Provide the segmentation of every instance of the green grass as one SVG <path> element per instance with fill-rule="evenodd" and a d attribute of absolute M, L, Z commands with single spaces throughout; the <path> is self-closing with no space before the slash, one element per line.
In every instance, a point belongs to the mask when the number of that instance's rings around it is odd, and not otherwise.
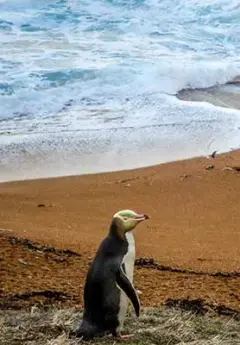
<path fill-rule="evenodd" d="M 184 312 L 179 310 L 166 308 L 161 309 L 150 308 L 143 310 L 139 319 L 130 314 L 125 323 L 123 333 L 134 333 L 134 337 L 130 340 L 119 341 L 110 336 L 100 339 L 94 340 L 88 343 L 96 345 L 102 344 L 109 344 L 113 345 L 120 342 L 129 345 L 185 345 L 240 345 L 240 320 L 207 315 L 201 316 L 196 315 L 190 312 Z M 81 318 L 82 312 L 77 309 L 57 309 L 55 308 L 44 310 L 34 307 L 29 311 L 0 310 L 0 345 L 74 345 L 87 343 L 77 339 L 69 337 L 69 333 L 74 330 Z"/>

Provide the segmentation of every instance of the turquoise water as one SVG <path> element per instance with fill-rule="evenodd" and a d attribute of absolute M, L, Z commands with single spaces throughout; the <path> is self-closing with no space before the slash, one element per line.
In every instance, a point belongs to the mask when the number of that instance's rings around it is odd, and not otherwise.
<path fill-rule="evenodd" d="M 94 0 L 36 1 L 18 0 L 0 1 L 0 180 L 8 179 L 90 172 L 136 167 L 206 153 L 214 149 L 227 150 L 239 144 L 240 111 L 223 109 L 202 103 L 183 102 L 175 98 L 176 93 L 184 88 L 208 87 L 225 83 L 240 73 L 240 1 L 210 0 L 134 0 Z"/>

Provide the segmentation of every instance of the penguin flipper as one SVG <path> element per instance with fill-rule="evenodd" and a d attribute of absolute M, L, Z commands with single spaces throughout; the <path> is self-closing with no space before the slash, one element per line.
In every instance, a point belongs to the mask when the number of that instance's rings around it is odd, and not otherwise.
<path fill-rule="evenodd" d="M 124 272 L 122 267 L 121 266 L 117 272 L 116 279 L 117 285 L 125 292 L 127 296 L 130 300 L 133 305 L 137 317 L 139 317 L 140 313 L 140 302 L 136 291 L 132 284 Z"/>

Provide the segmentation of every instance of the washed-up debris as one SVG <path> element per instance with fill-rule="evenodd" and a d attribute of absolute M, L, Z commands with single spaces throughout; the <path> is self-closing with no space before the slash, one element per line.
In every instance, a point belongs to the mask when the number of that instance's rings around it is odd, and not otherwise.
<path fill-rule="evenodd" d="M 124 183 L 132 181 L 139 179 L 139 177 L 133 177 L 135 178 L 130 178 L 122 180 L 119 180 L 115 183 L 119 184 L 120 183 Z"/>
<path fill-rule="evenodd" d="M 194 300 L 187 299 L 173 299 L 169 298 L 165 303 L 166 306 L 175 308 L 187 311 L 190 311 L 196 314 L 203 315 L 210 311 L 213 311 L 219 315 L 230 316 L 237 319 L 240 319 L 240 311 L 227 307 L 223 305 L 216 305 L 208 303 L 205 303 L 203 299 L 192 299 Z"/>
<path fill-rule="evenodd" d="M 50 300 L 57 301 L 65 301 L 71 299 L 70 295 L 60 291 L 52 290 L 43 290 L 41 291 L 35 291 L 27 292 L 20 294 L 15 294 L 10 296 L 6 296 L 3 300 L 5 301 L 0 303 L 0 309 L 9 309 L 7 308 L 18 309 L 22 307 L 18 305 L 19 300 L 28 300 L 35 297 L 44 297 L 49 302 Z"/>
<path fill-rule="evenodd" d="M 158 263 L 153 259 L 151 257 L 150 259 L 146 258 L 140 258 L 135 260 L 135 266 L 139 267 L 140 268 L 145 268 L 156 269 L 162 271 L 167 271 L 175 273 L 179 273 L 197 275 L 201 275 L 217 277 L 223 277 L 227 278 L 240 277 L 240 272 L 235 271 L 233 272 L 211 272 L 197 271 L 185 269 L 175 268 L 169 266 L 165 266 Z"/>
<path fill-rule="evenodd" d="M 235 171 L 240 172 L 240 166 L 236 166 L 230 167 L 227 166 L 222 169 L 224 172 L 224 170 Z"/>
<path fill-rule="evenodd" d="M 70 256 L 81 256 L 80 254 L 71 250 L 67 249 L 62 249 L 64 250 L 57 249 L 53 246 L 43 246 L 36 243 L 29 241 L 31 240 L 15 237 L 12 236 L 8 238 L 8 241 L 13 245 L 22 245 L 28 248 L 28 249 L 42 252 L 47 253 L 53 253 L 57 255 L 62 255 L 64 254 Z"/>

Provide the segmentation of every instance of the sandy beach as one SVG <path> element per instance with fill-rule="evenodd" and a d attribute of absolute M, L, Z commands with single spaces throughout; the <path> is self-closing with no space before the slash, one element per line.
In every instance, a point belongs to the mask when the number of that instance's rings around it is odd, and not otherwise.
<path fill-rule="evenodd" d="M 51 297 L 42 295 L 34 296 L 36 292 L 47 290 L 56 291 L 66 296 L 54 302 L 69 306 L 82 304 L 82 294 L 85 275 L 89 264 L 100 242 L 107 233 L 112 215 L 118 210 L 128 208 L 148 214 L 152 219 L 136 228 L 136 237 L 137 259 L 135 273 L 135 283 L 137 288 L 141 290 L 141 301 L 144 306 L 157 306 L 165 303 L 170 299 L 201 299 L 210 305 L 221 305 L 239 311 L 240 269 L 240 150 L 218 155 L 214 158 L 203 157 L 168 163 L 146 168 L 119 172 L 67 177 L 20 181 L 0 184 L 0 238 L 1 242 L 0 257 L 0 303 L 2 307 L 32 305 L 37 302 L 48 303 Z M 43 246 L 54 246 L 55 250 L 45 250 Z M 66 248 L 74 252 L 58 252 Z M 27 293 L 31 295 L 23 297 Z"/>

